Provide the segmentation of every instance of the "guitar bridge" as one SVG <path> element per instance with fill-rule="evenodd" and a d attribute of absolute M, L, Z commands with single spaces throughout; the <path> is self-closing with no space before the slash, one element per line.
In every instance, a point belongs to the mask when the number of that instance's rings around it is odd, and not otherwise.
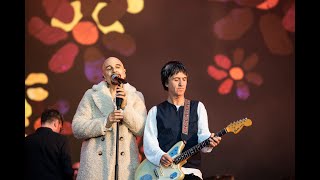
<path fill-rule="evenodd" d="M 158 178 L 159 178 L 159 175 L 157 171 L 157 168 L 155 168 L 154 171 L 155 176 Z"/>
<path fill-rule="evenodd" d="M 157 178 L 159 178 L 159 176 L 163 176 L 164 175 L 162 167 L 161 166 L 154 169 L 154 173 Z"/>

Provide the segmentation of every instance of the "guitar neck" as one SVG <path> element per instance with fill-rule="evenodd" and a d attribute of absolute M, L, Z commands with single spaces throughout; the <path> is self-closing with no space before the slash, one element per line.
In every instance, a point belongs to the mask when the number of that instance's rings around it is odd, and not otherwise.
<path fill-rule="evenodd" d="M 194 146 L 182 153 L 176 157 L 175 157 L 173 161 L 175 164 L 179 164 L 180 162 L 185 160 L 196 154 L 198 152 L 203 148 L 210 144 L 210 136 L 209 138 Z M 216 133 L 215 132 L 215 137 L 220 137 L 227 133 L 227 130 L 225 128 L 220 131 Z"/>

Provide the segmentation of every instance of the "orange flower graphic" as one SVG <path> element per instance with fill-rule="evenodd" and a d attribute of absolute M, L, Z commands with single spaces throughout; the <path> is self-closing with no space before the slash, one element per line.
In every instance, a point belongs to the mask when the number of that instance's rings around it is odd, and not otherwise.
<path fill-rule="evenodd" d="M 250 96 L 250 92 L 249 88 L 248 83 L 251 83 L 259 87 L 263 82 L 263 78 L 257 73 L 252 71 L 258 62 L 258 57 L 256 53 L 254 53 L 249 56 L 244 60 L 244 50 L 241 48 L 237 48 L 233 54 L 233 62 L 226 56 L 222 54 L 218 54 L 214 56 L 214 61 L 216 66 L 209 65 L 207 69 L 208 74 L 214 79 L 222 82 L 218 88 L 218 94 L 225 95 L 230 93 L 234 84 L 236 84 L 236 93 L 237 97 L 241 100 L 246 100 Z"/>
<path fill-rule="evenodd" d="M 77 55 L 83 51 L 83 56 L 85 67 L 84 73 L 89 82 L 96 83 L 101 81 L 101 65 L 105 58 L 100 49 L 101 43 L 105 49 L 117 52 L 124 56 L 130 56 L 136 51 L 136 45 L 134 40 L 130 35 L 125 33 L 125 29 L 119 19 L 127 13 L 136 14 L 140 12 L 144 6 L 144 0 L 121 0 L 108 2 L 96 0 L 88 1 L 76 0 L 72 1 L 64 0 L 43 0 L 42 3 L 46 16 L 50 18 L 50 22 L 44 21 L 41 17 L 35 16 L 31 17 L 28 23 L 28 29 L 29 33 L 44 44 L 49 46 L 57 44 L 62 41 L 68 41 L 53 54 L 48 63 L 49 70 L 55 73 L 64 73 L 70 70 L 74 66 Z"/>

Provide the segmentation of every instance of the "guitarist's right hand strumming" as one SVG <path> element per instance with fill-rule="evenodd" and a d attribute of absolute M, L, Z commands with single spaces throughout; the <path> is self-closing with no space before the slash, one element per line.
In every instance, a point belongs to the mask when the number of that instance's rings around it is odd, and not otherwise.
<path fill-rule="evenodd" d="M 173 162 L 173 160 L 168 154 L 164 154 L 161 158 L 160 160 L 160 164 L 166 167 L 170 166 Z"/>

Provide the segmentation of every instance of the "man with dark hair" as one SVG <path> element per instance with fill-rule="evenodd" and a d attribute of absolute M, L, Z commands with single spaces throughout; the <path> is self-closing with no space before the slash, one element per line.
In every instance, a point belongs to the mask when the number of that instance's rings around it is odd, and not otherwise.
<path fill-rule="evenodd" d="M 170 61 L 161 68 L 161 79 L 163 87 L 168 93 L 168 97 L 167 100 L 151 108 L 148 113 L 143 139 L 144 145 L 144 152 L 148 160 L 156 166 L 160 166 L 169 167 L 173 162 L 172 154 L 167 153 L 174 145 L 180 141 L 183 141 L 185 145 L 183 152 L 203 141 L 210 137 L 210 144 L 201 150 L 203 152 L 211 152 L 213 148 L 220 143 L 221 137 L 214 137 L 214 133 L 210 133 L 208 126 L 208 121 L 207 112 L 202 102 L 193 100 L 189 100 L 185 98 L 185 93 L 188 81 L 188 72 L 184 65 L 178 61 Z M 186 164 L 183 165 L 181 169 L 184 175 L 184 179 L 191 179 L 193 180 L 202 179 L 202 174 L 200 170 L 201 158 L 200 153 L 198 152 L 188 159 Z"/>
<path fill-rule="evenodd" d="M 63 122 L 63 117 L 60 112 L 54 109 L 47 109 L 42 112 L 41 118 L 41 127 L 36 130 L 35 133 L 28 135 L 25 139 L 24 151 L 25 155 L 24 154 L 25 161 L 24 166 L 24 179 L 41 180 L 72 180 L 73 172 L 71 161 L 70 150 L 68 142 L 66 137 L 61 134 Z"/>

